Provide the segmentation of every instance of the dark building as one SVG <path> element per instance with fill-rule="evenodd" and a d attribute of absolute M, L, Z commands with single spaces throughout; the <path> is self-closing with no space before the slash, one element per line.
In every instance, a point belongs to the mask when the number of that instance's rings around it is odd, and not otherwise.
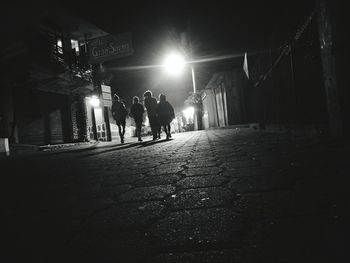
<path fill-rule="evenodd" d="M 22 19 L 18 28 L 11 24 L 1 25 L 9 30 L 17 30 L 1 44 L 0 65 L 2 74 L 1 80 L 1 99 L 0 103 L 1 125 L 1 137 L 9 138 L 11 143 L 42 145 L 88 140 L 89 118 L 85 97 L 90 95 L 93 89 L 91 71 L 91 66 L 88 62 L 87 40 L 100 36 L 106 35 L 106 33 L 87 22 L 72 16 L 58 9 L 48 9 L 52 11 L 40 13 L 33 19 Z"/>
<path fill-rule="evenodd" d="M 202 119 L 203 127 L 204 129 L 212 127 L 222 127 L 230 125 L 241 124 L 247 122 L 245 111 L 246 112 L 241 75 L 240 74 L 240 70 L 232 70 L 223 72 L 215 73 L 202 92 L 203 115 Z"/>
<path fill-rule="evenodd" d="M 349 91 L 347 81 L 347 68 L 346 64 L 349 58 L 349 51 L 346 47 L 345 22 L 347 17 L 344 7 L 338 0 L 331 4 L 326 1 L 320 0 L 300 6 L 297 13 L 294 9 L 294 17 L 289 17 L 277 24 L 266 33 L 265 49 L 261 52 L 248 52 L 248 77 L 243 69 L 243 57 L 238 66 L 232 67 L 214 74 L 202 92 L 203 108 L 203 122 L 204 128 L 251 123 L 260 123 L 263 127 L 267 125 L 274 125 L 278 128 L 300 128 L 334 136 L 343 136 L 349 132 Z"/>

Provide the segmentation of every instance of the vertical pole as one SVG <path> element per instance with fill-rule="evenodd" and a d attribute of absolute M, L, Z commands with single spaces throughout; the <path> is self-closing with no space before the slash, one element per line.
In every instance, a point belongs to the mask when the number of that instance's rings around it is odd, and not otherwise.
<path fill-rule="evenodd" d="M 196 104 L 195 103 L 194 120 L 194 130 L 199 130 L 199 118 L 198 114 L 199 108 L 197 102 L 195 102 Z M 193 92 L 195 100 L 196 101 L 197 101 L 196 86 L 195 77 L 195 73 L 193 65 L 191 67 L 191 74 L 192 82 Z"/>
<path fill-rule="evenodd" d="M 191 22 L 192 21 L 188 20 L 188 38 L 189 48 L 190 58 L 192 63 L 191 68 L 191 73 L 193 92 L 194 96 L 197 101 L 197 94 L 195 72 L 193 64 L 193 56 L 192 37 L 192 31 Z M 195 102 L 194 122 L 194 130 L 198 130 L 201 129 L 200 121 L 201 116 L 199 115 L 199 111 L 200 103 Z"/>
<path fill-rule="evenodd" d="M 189 49 L 190 59 L 192 63 L 191 66 L 191 74 L 192 82 L 193 92 L 195 95 L 196 91 L 196 87 L 195 74 L 193 63 L 193 54 L 192 41 L 191 37 L 192 39 L 191 24 L 189 19 L 188 21 L 188 45 Z"/>
<path fill-rule="evenodd" d="M 343 137 L 343 128 L 341 116 L 340 106 L 337 82 L 336 77 L 335 59 L 334 48 L 334 40 L 333 26 L 330 13 L 329 6 L 331 3 L 325 0 L 317 0 L 318 16 L 318 22 L 322 67 L 323 71 L 324 85 L 326 96 L 328 111 L 330 134 L 333 137 Z"/>
<path fill-rule="evenodd" d="M 194 95 L 196 92 L 196 84 L 195 77 L 195 73 L 193 65 L 192 64 L 191 69 L 192 81 L 193 91 Z"/>

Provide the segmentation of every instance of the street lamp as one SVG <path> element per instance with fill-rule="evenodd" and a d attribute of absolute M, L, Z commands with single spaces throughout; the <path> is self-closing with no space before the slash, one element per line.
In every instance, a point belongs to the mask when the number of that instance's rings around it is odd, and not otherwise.
<path fill-rule="evenodd" d="M 178 76 L 183 70 L 185 66 L 185 64 L 187 64 L 190 62 L 186 62 L 184 57 L 180 54 L 175 52 L 173 52 L 166 56 L 163 63 L 163 67 L 166 72 L 170 75 L 174 76 Z M 197 93 L 196 92 L 195 74 L 193 65 L 191 65 L 191 75 L 192 81 L 193 93 Z"/>
<path fill-rule="evenodd" d="M 177 76 L 182 72 L 185 65 L 185 61 L 184 57 L 177 53 L 173 52 L 174 53 L 171 53 L 164 59 L 163 66 L 166 72 L 171 75 L 173 76 Z"/>
<path fill-rule="evenodd" d="M 171 52 L 168 56 L 167 55 L 163 63 L 163 67 L 167 73 L 173 76 L 177 76 L 182 72 L 184 67 L 186 66 L 184 65 L 189 63 L 190 62 L 186 62 L 184 58 L 181 54 L 175 52 Z M 192 86 L 193 90 L 193 95 L 196 96 L 196 90 L 195 73 L 193 65 L 190 65 L 191 73 Z M 194 119 L 195 125 L 198 129 L 198 118 L 197 114 L 198 114 L 197 110 L 195 110 Z"/>

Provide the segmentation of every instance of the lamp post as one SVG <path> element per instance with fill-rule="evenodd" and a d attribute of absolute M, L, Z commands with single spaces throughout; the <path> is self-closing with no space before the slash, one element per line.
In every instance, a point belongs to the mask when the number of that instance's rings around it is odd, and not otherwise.
<path fill-rule="evenodd" d="M 194 130 L 198 130 L 200 129 L 199 125 L 198 112 L 199 109 L 197 99 L 196 86 L 195 77 L 195 73 L 193 65 L 191 65 L 191 72 L 192 80 L 193 92 L 195 109 L 194 112 Z"/>
<path fill-rule="evenodd" d="M 167 73 L 173 76 L 178 76 L 183 70 L 186 64 L 190 63 L 188 61 L 187 63 L 182 55 L 175 52 L 168 54 L 165 59 L 163 63 L 164 68 Z M 192 88 L 193 88 L 194 104 L 196 104 L 196 99 L 197 92 L 196 88 L 195 73 L 194 66 L 190 65 L 191 74 Z M 197 105 L 195 105 L 194 116 L 194 123 L 195 129 L 198 129 L 198 109 Z"/>
<path fill-rule="evenodd" d="M 167 56 L 166 57 L 163 63 L 163 66 L 167 73 L 171 75 L 176 76 L 180 74 L 185 66 L 185 64 L 187 64 L 190 62 L 186 62 L 183 56 L 177 53 L 173 52 L 174 53 L 171 53 Z M 196 92 L 195 71 L 193 65 L 190 66 L 191 72 L 191 77 L 192 83 L 193 93 L 197 93 Z"/>

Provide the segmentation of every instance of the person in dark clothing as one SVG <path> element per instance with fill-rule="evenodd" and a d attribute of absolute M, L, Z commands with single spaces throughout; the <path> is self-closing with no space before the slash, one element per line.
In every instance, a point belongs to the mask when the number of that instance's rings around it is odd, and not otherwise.
<path fill-rule="evenodd" d="M 139 102 L 139 97 L 135 96 L 133 98 L 133 104 L 131 107 L 130 112 L 130 116 L 133 117 L 136 125 L 136 134 L 138 138 L 138 141 L 142 141 L 141 136 L 141 131 L 143 119 L 144 109 L 143 105 L 140 103 Z"/>
<path fill-rule="evenodd" d="M 148 90 L 144 94 L 144 104 L 147 110 L 147 113 L 153 136 L 153 140 L 155 140 L 158 138 L 159 122 L 157 114 L 157 99 L 152 96 L 152 92 Z"/>
<path fill-rule="evenodd" d="M 124 143 L 125 128 L 126 122 L 126 118 L 128 114 L 128 112 L 126 108 L 124 103 L 120 101 L 120 99 L 118 95 L 114 94 L 112 106 L 112 113 L 113 117 L 115 120 L 118 127 L 119 134 L 121 142 L 122 143 Z"/>
<path fill-rule="evenodd" d="M 160 100 L 159 101 L 157 109 L 157 113 L 159 118 L 160 125 L 163 127 L 164 131 L 166 134 L 166 139 L 172 138 L 171 137 L 171 129 L 170 125 L 171 121 L 175 118 L 175 115 L 174 110 L 171 104 L 166 100 L 166 96 L 164 94 L 160 94 L 159 97 Z"/>

